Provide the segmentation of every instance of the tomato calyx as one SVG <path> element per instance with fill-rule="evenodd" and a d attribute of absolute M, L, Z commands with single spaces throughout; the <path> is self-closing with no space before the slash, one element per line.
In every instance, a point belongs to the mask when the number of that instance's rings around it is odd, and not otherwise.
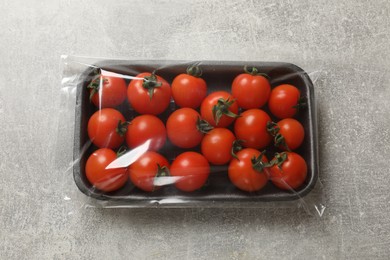
<path fill-rule="evenodd" d="M 162 86 L 162 83 L 160 82 L 158 82 L 157 77 L 155 74 L 155 72 L 152 72 L 150 76 L 146 76 L 144 77 L 142 86 L 147 90 L 151 101 L 152 97 L 153 99 L 154 89 Z"/>
<path fill-rule="evenodd" d="M 161 166 L 161 165 L 157 163 L 157 168 L 158 166 L 157 172 L 154 178 L 152 192 L 153 192 L 157 189 L 156 186 L 156 178 L 163 177 L 165 177 L 170 176 L 170 172 L 167 166 Z"/>
<path fill-rule="evenodd" d="M 279 133 L 275 135 L 274 139 L 274 143 L 276 147 L 280 147 L 283 148 L 288 151 L 291 152 L 291 151 L 287 144 L 283 135 Z"/>
<path fill-rule="evenodd" d="M 266 150 L 262 151 L 260 155 L 256 158 L 255 155 L 251 160 L 252 164 L 252 168 L 255 170 L 259 172 L 263 172 L 264 169 L 271 166 L 267 163 L 262 161 L 263 155 L 264 157 Z"/>
<path fill-rule="evenodd" d="M 267 130 L 267 131 L 270 135 L 274 136 L 278 133 L 280 129 L 278 125 L 274 122 L 270 121 L 268 121 L 266 126 Z"/>
<path fill-rule="evenodd" d="M 186 70 L 186 72 L 187 74 L 198 78 L 199 77 L 201 77 L 203 72 L 202 72 L 201 68 L 197 65 L 193 65 L 189 66 Z"/>
<path fill-rule="evenodd" d="M 217 104 L 213 106 L 212 111 L 215 123 L 216 123 L 217 126 L 222 116 L 225 115 L 229 117 L 236 118 L 240 116 L 234 113 L 229 110 L 230 106 L 235 102 L 235 99 L 230 100 L 229 98 L 227 99 L 220 98 L 219 100 L 218 98 Z"/>
<path fill-rule="evenodd" d="M 287 144 L 283 135 L 279 133 L 280 129 L 278 125 L 274 122 L 270 121 L 268 121 L 266 127 L 269 134 L 274 137 L 274 145 L 277 147 L 279 147 L 284 149 L 288 151 L 291 151 Z"/>
<path fill-rule="evenodd" d="M 127 121 L 123 122 L 120 120 L 119 119 L 118 124 L 116 129 L 116 133 L 117 133 L 122 137 L 126 134 L 127 130 L 127 126 L 131 123 Z"/>
<path fill-rule="evenodd" d="M 236 154 L 238 152 L 243 149 L 243 144 L 245 141 L 246 140 L 236 139 L 238 140 L 234 140 L 233 143 L 232 147 L 231 152 L 232 157 L 238 160 L 239 160 L 239 159 Z"/>
<path fill-rule="evenodd" d="M 293 109 L 294 107 L 297 111 L 298 112 L 304 108 L 308 107 L 307 106 L 307 101 L 305 97 L 301 96 L 300 96 L 298 100 L 297 105 L 293 106 Z"/>
<path fill-rule="evenodd" d="M 283 163 L 287 160 L 288 157 L 286 152 L 281 152 L 283 153 L 275 153 L 274 158 L 275 159 L 272 159 L 270 163 L 269 162 L 270 167 L 277 165 L 279 169 L 283 169 L 282 168 Z"/>
<path fill-rule="evenodd" d="M 123 145 L 117 150 L 116 155 L 117 155 L 117 159 L 118 158 L 123 155 L 127 152 L 127 147 Z"/>
<path fill-rule="evenodd" d="M 100 85 L 106 83 L 104 82 L 108 82 L 108 79 L 100 77 L 102 76 L 100 75 L 95 75 L 96 78 L 94 79 L 88 84 L 87 89 L 91 89 L 90 95 L 89 96 L 89 100 L 91 101 L 93 97 L 97 92 L 98 94 L 99 88 L 100 90 Z"/>
<path fill-rule="evenodd" d="M 206 134 L 214 128 L 214 127 L 209 124 L 206 120 L 202 119 L 199 117 L 198 117 L 196 125 L 198 131 L 200 131 L 202 133 Z"/>
<path fill-rule="evenodd" d="M 269 80 L 270 78 L 267 74 L 259 72 L 259 70 L 255 67 L 249 67 L 246 65 L 245 64 L 244 69 L 245 73 L 249 74 L 253 76 L 262 76 Z"/>
<path fill-rule="evenodd" d="M 157 163 L 157 165 L 158 169 L 155 177 L 165 177 L 170 176 L 170 172 L 167 166 L 161 166 L 161 165 Z"/>

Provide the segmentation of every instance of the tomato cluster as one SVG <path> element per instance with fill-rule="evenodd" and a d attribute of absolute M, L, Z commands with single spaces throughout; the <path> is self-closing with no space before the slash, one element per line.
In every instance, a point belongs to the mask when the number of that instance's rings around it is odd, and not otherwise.
<path fill-rule="evenodd" d="M 307 166 L 305 160 L 297 153 L 293 151 L 302 145 L 305 135 L 302 123 L 293 118 L 304 105 L 304 100 L 298 88 L 289 84 L 284 84 L 271 88 L 268 76 L 259 72 L 256 68 L 244 68 L 245 72 L 235 76 L 231 86 L 231 92 L 223 91 L 210 91 L 205 80 L 201 78 L 202 70 L 197 66 L 190 66 L 187 72 L 176 76 L 171 84 L 154 72 L 143 72 L 132 78 L 128 85 L 123 78 L 114 74 L 106 75 L 98 74 L 88 85 L 90 100 L 98 109 L 88 120 L 88 137 L 97 148 L 87 160 L 85 170 L 87 179 L 98 190 L 109 192 L 119 189 L 129 180 L 138 188 L 147 192 L 153 192 L 163 185 L 172 184 L 181 191 L 190 192 L 203 188 L 211 173 L 211 165 L 226 165 L 228 178 L 238 189 L 249 192 L 260 191 L 270 180 L 278 189 L 291 190 L 299 188 L 305 181 L 307 174 Z M 146 151 L 139 155 L 128 165 L 117 168 L 109 167 L 123 153 L 124 142 L 130 151 L 147 143 Z M 168 143 L 177 147 L 182 151 L 171 163 L 162 152 Z M 127 101 L 137 116 L 128 121 L 116 107 Z M 268 160 L 264 150 L 273 143 L 278 151 L 272 160 Z M 173 102 L 178 108 L 171 113 L 165 121 L 161 116 Z M 270 117 L 281 119 L 275 123 Z M 268 103 L 268 110 L 264 108 Z M 118 153 L 113 151 L 119 149 Z"/>

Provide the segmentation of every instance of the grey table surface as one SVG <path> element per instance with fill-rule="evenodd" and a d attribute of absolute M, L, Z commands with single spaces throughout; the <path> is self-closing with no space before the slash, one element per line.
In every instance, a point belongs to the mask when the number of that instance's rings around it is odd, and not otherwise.
<path fill-rule="evenodd" d="M 207 1 L 156 1 L 37 1 L 2 1 L 0 20 L 0 123 L 0 259 L 277 259 L 388 259 L 390 252 L 390 172 L 388 167 L 390 134 L 390 47 L 390 2 L 386 0 L 370 1 L 293 1 Z M 318 100 L 321 179 L 324 191 L 323 200 L 326 210 L 321 218 L 311 216 L 301 209 L 289 208 L 228 209 L 91 209 L 82 207 L 84 196 L 79 195 L 73 183 L 70 171 L 63 171 L 72 161 L 72 125 L 67 117 L 59 117 L 60 108 L 61 54 L 138 59 L 233 60 L 283 61 L 292 62 L 313 73 Z M 52 158 L 60 151 L 60 161 Z"/>

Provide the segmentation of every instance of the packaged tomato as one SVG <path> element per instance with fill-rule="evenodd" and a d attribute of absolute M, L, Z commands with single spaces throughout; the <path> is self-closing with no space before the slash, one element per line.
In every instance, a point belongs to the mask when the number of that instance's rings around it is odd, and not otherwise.
<path fill-rule="evenodd" d="M 318 177 L 317 123 L 313 81 L 305 71 L 293 64 L 277 62 L 255 62 L 199 61 L 189 62 L 165 61 L 101 60 L 68 56 L 64 58 L 64 70 L 63 89 L 68 93 L 74 93 L 75 102 L 72 107 L 75 114 L 74 123 L 74 160 L 72 164 L 74 184 L 88 199 L 88 204 L 105 207 L 270 207 L 283 207 L 288 202 L 312 212 L 323 213 Z"/>

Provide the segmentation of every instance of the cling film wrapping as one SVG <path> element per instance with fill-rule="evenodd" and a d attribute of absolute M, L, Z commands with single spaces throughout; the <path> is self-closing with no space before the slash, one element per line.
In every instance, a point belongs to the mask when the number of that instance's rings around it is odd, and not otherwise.
<path fill-rule="evenodd" d="M 68 131 L 67 147 L 58 148 L 57 160 L 67 176 L 63 191 L 65 199 L 79 202 L 82 206 L 105 207 L 251 207 L 302 207 L 310 214 L 321 216 L 325 208 L 319 173 L 318 139 L 315 86 L 318 75 L 318 70 L 305 70 L 291 63 L 283 62 L 132 60 L 119 60 L 62 56 L 63 76 L 61 87 L 61 117 L 59 129 L 59 140 L 64 138 L 63 131 Z M 60 161 L 62 149 L 73 149 L 73 157 L 70 162 Z"/>

